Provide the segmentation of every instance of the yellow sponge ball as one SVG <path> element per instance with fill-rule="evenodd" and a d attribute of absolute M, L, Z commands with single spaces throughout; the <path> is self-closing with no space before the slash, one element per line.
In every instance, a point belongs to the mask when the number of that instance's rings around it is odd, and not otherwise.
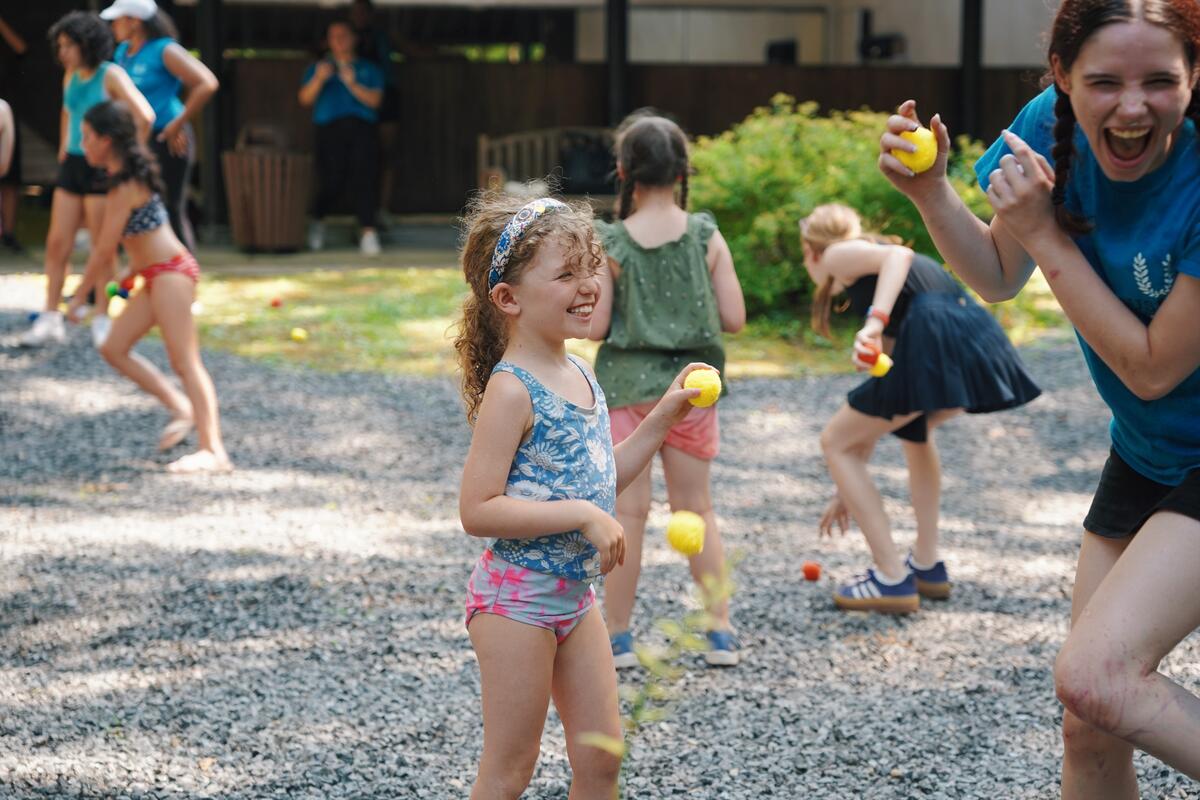
<path fill-rule="evenodd" d="M 902 163 L 915 173 L 921 173 L 932 167 L 936 160 L 938 153 L 938 145 L 935 135 L 929 128 L 919 127 L 914 131 L 900 133 L 901 137 L 913 143 L 917 148 L 914 153 L 899 149 L 894 149 L 890 152 Z"/>
<path fill-rule="evenodd" d="M 700 389 L 702 394 L 689 400 L 692 405 L 703 408 L 712 406 L 717 400 L 721 392 L 722 386 L 719 374 L 715 369 L 695 369 L 687 375 L 684 382 L 684 389 Z"/>
<path fill-rule="evenodd" d="M 893 360 L 885 353 L 880 353 L 875 362 L 869 369 L 869 374 L 874 377 L 884 377 L 893 365 Z"/>
<path fill-rule="evenodd" d="M 703 550 L 706 526 L 704 520 L 700 515 L 690 511 L 677 511 L 672 514 L 668 524 L 666 534 L 668 542 L 672 548 L 683 555 L 690 556 L 698 554 Z"/>
<path fill-rule="evenodd" d="M 290 336 L 292 340 L 296 342 L 303 342 L 307 340 L 308 334 L 304 328 L 296 327 L 291 330 Z"/>

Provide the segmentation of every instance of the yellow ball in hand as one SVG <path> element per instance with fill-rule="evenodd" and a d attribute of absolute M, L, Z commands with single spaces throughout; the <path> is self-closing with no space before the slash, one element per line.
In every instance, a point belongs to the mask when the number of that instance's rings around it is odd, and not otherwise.
<path fill-rule="evenodd" d="M 898 160 L 915 173 L 921 173 L 932 167 L 936 160 L 938 153 L 938 146 L 936 137 L 930 129 L 923 127 L 919 127 L 914 131 L 900 133 L 901 137 L 913 143 L 917 148 L 914 153 L 899 149 L 892 149 L 891 152 Z"/>
<path fill-rule="evenodd" d="M 290 336 L 292 340 L 296 342 L 303 342 L 307 340 L 308 334 L 304 328 L 296 327 L 291 330 Z"/>
<path fill-rule="evenodd" d="M 672 514 L 668 523 L 666 534 L 668 542 L 672 548 L 683 555 L 690 556 L 697 555 L 703 550 L 706 526 L 703 519 L 700 515 L 690 511 L 677 511 Z"/>
<path fill-rule="evenodd" d="M 893 365 L 893 360 L 885 353 L 880 353 L 875 362 L 869 369 L 869 374 L 874 377 L 884 377 Z"/>
<path fill-rule="evenodd" d="M 700 389 L 702 394 L 689 400 L 692 405 L 703 408 L 712 406 L 721 394 L 722 386 L 719 374 L 715 369 L 695 369 L 687 375 L 684 382 L 684 389 Z"/>

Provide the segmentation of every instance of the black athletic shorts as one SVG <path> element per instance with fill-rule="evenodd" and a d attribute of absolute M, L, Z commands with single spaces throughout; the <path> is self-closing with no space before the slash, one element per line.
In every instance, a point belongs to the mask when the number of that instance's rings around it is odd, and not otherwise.
<path fill-rule="evenodd" d="M 1083 523 L 1085 530 L 1107 538 L 1125 538 L 1135 534 L 1150 516 L 1157 512 L 1166 511 L 1178 513 L 1200 521 L 1200 469 L 1192 470 L 1178 486 L 1165 485 L 1146 478 L 1121 459 L 1113 449 L 1109 455 L 1089 511 Z"/>
<path fill-rule="evenodd" d="M 104 170 L 90 166 L 83 155 L 68 154 L 65 160 L 61 163 L 56 185 L 66 191 L 79 195 L 99 195 L 106 194 L 108 190 L 108 176 Z"/>

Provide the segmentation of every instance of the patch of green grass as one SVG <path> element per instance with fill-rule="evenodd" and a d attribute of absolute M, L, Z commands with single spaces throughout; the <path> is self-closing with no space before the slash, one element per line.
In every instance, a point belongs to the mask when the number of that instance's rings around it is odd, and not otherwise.
<path fill-rule="evenodd" d="M 295 363 L 325 371 L 374 371 L 424 375 L 447 374 L 453 370 L 452 327 L 466 288 L 456 270 L 410 268 L 343 271 L 319 271 L 273 276 L 209 276 L 200 283 L 199 299 L 204 308 L 198 319 L 201 338 L 205 345 L 273 363 Z M 291 331 L 299 326 L 309 334 L 306 342 L 293 341 Z M 281 301 L 278 308 L 271 305 L 273 299 Z"/>
<path fill-rule="evenodd" d="M 203 345 L 274 364 L 290 363 L 330 372 L 365 371 L 428 376 L 453 374 L 456 367 L 452 342 L 454 327 L 466 289 L 459 270 L 443 268 L 370 269 L 337 271 L 321 270 L 264 276 L 206 274 L 198 288 L 203 309 L 197 318 Z M 807 308 L 791 316 L 770 316 L 752 320 L 740 334 L 726 337 L 729 377 L 780 377 L 851 372 L 850 351 L 858 320 L 845 315 L 835 316 L 832 341 L 819 336 L 809 329 Z M 1016 344 L 1025 345 L 1048 333 L 1062 333 L 1071 330 L 1040 273 L 1036 273 L 1015 300 L 989 307 Z M 592 360 L 599 345 L 593 341 L 571 341 L 568 350 Z M 41 276 L 27 275 L 9 277 L 41 287 Z M 308 331 L 307 341 L 292 341 L 291 330 L 298 327 Z M 270 303 L 277 297 L 281 305 L 276 309 Z"/>

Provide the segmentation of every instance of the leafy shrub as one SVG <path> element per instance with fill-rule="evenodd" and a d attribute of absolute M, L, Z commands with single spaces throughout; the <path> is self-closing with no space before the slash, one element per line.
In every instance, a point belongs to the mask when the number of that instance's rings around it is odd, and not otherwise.
<path fill-rule="evenodd" d="M 698 174 L 691 181 L 689 206 L 713 211 L 732 252 L 751 315 L 762 316 L 774 311 L 794 315 L 798 306 L 805 305 L 813 290 L 804 268 L 797 222 L 819 204 L 837 201 L 853 207 L 862 215 L 865 229 L 899 236 L 916 251 L 936 256 L 937 252 L 915 207 L 887 181 L 877 167 L 878 143 L 888 115 L 869 111 L 834 111 L 819 117 L 816 103 L 799 103 L 782 93 L 729 130 L 715 137 L 700 137 L 692 150 L 692 162 Z M 991 209 L 975 181 L 971 165 L 983 152 L 983 145 L 964 136 L 958 138 L 948 166 L 952 184 L 974 213 L 987 219 Z"/>

